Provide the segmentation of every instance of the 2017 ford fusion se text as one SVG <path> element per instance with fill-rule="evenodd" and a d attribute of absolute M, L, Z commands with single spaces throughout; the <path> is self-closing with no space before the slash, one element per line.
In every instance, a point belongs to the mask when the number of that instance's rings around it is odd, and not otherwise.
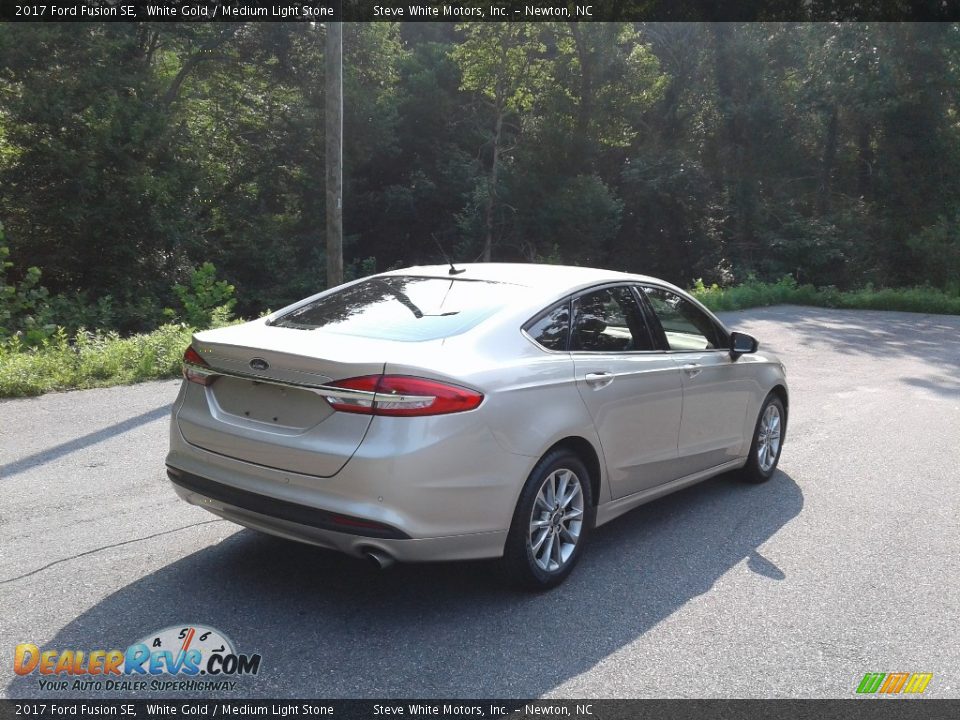
<path fill-rule="evenodd" d="M 679 288 L 654 278 L 586 268 L 516 264 L 411 267 L 357 280 L 320 293 L 256 321 L 197 333 L 184 356 L 184 382 L 173 409 L 167 473 L 181 498 L 246 527 L 372 559 L 382 566 L 391 562 L 499 558 L 512 579 L 531 588 L 548 588 L 564 580 L 576 563 L 592 529 L 643 503 L 722 472 L 737 469 L 751 482 L 765 481 L 775 472 L 785 435 L 789 397 L 783 364 L 748 335 L 729 331 L 715 316 Z"/>

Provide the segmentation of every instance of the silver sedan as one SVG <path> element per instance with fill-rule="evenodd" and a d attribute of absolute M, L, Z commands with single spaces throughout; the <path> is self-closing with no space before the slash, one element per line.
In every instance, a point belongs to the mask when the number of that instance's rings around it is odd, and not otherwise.
<path fill-rule="evenodd" d="M 246 527 L 371 559 L 382 567 L 397 561 L 499 558 L 510 578 L 534 589 L 555 586 L 573 570 L 591 529 L 649 501 L 722 472 L 738 469 L 746 480 L 762 483 L 775 473 L 785 435 L 789 397 L 783 364 L 748 335 L 731 331 L 697 301 L 677 287 L 651 277 L 585 268 L 515 264 L 411 267 L 357 280 L 320 293 L 255 321 L 197 333 L 184 356 L 184 382 L 173 409 L 167 470 L 181 498 Z"/>

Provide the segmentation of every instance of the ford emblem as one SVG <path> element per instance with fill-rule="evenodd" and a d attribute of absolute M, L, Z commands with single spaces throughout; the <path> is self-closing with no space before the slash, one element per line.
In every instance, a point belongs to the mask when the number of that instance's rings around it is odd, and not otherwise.
<path fill-rule="evenodd" d="M 268 369 L 269 365 L 264 359 L 260 358 L 253 358 L 249 363 L 250 368 L 257 371 L 264 371 Z"/>

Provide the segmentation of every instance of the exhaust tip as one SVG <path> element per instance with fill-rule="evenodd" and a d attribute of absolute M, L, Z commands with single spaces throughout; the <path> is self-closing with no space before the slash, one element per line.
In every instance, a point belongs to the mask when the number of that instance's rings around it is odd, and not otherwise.
<path fill-rule="evenodd" d="M 378 569 L 384 570 L 392 566 L 395 562 L 394 558 L 387 554 L 379 550 L 371 549 L 364 550 L 364 556 L 375 564 Z"/>

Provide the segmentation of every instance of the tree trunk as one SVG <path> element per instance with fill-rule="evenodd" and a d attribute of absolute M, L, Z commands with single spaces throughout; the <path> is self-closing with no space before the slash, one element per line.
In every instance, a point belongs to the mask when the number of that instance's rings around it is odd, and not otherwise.
<path fill-rule="evenodd" d="M 826 134 L 821 165 L 817 202 L 818 213 L 821 218 L 831 211 L 831 193 L 832 175 L 836 157 L 838 125 L 838 111 L 836 105 L 832 105 L 827 123 Z"/>
<path fill-rule="evenodd" d="M 327 287 L 334 287 L 343 283 L 342 222 L 342 141 L 343 119 L 342 88 L 342 22 L 327 22 L 326 27 L 325 70 L 326 94 L 325 120 L 326 126 L 326 251 Z"/>
<path fill-rule="evenodd" d="M 578 23 L 570 22 L 569 26 L 574 40 L 578 59 L 580 65 L 579 104 L 576 121 L 575 136 L 573 140 L 574 150 L 574 166 L 583 169 L 592 159 L 589 152 L 589 133 L 593 110 L 593 63 L 587 42 Z"/>
<path fill-rule="evenodd" d="M 485 237 L 483 254 L 482 258 L 484 262 L 491 262 L 493 239 L 493 222 L 495 206 L 495 198 L 497 191 L 499 153 L 504 111 L 503 107 L 498 107 L 497 112 L 493 140 L 492 158 L 485 215 Z"/>
<path fill-rule="evenodd" d="M 868 200 L 871 194 L 873 158 L 873 151 L 871 143 L 871 129 L 868 123 L 861 121 L 858 136 L 858 193 L 863 200 Z"/>
<path fill-rule="evenodd" d="M 738 90 L 739 86 L 734 57 L 737 48 L 733 46 L 732 29 L 727 23 L 716 23 L 712 26 L 715 42 L 715 56 L 714 75 L 717 87 L 717 102 L 723 130 L 722 141 L 718 154 L 718 188 L 732 197 L 729 211 L 732 221 L 729 234 L 729 250 L 735 265 L 752 264 L 753 214 L 751 205 L 753 198 L 752 179 L 747 169 L 746 150 L 746 140 L 743 130 L 742 110 L 739 104 Z"/>

